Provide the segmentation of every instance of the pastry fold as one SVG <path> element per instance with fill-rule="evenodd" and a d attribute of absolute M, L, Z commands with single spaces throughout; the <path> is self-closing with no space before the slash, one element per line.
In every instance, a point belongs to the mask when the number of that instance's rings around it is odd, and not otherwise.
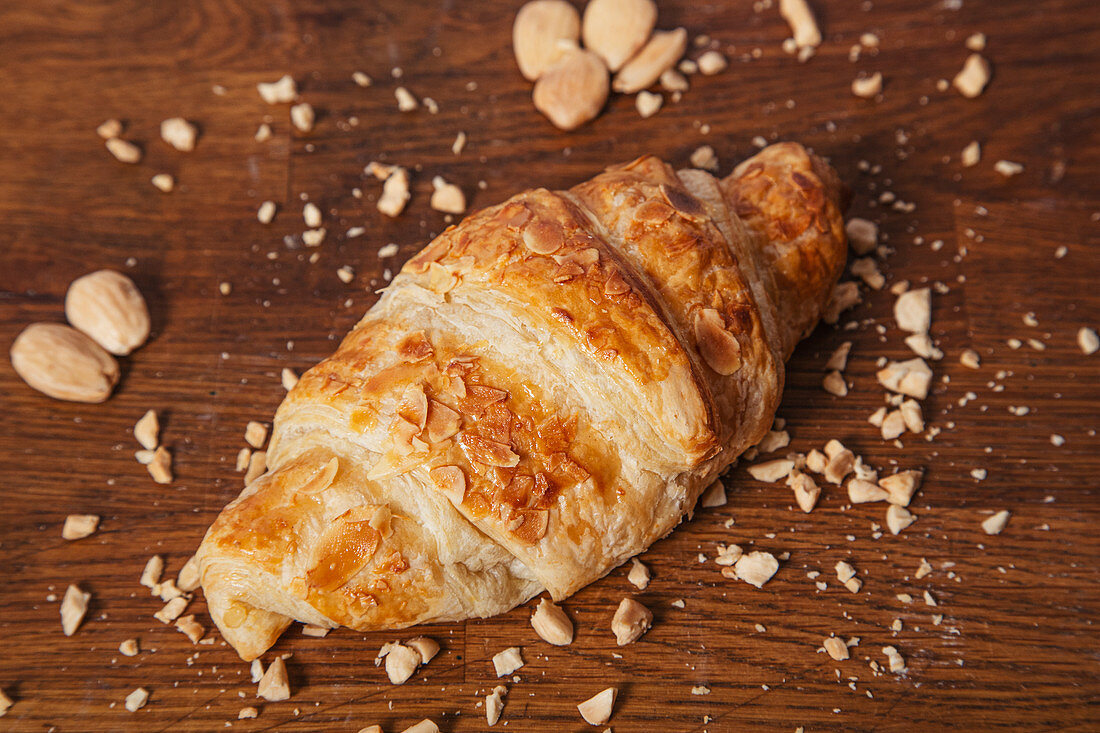
<path fill-rule="evenodd" d="M 796 143 L 781 143 L 764 149 L 721 180 L 699 170 L 678 171 L 651 156 L 609 170 L 567 191 L 531 190 L 465 218 L 410 259 L 333 355 L 304 374 L 276 412 L 265 472 L 220 513 L 196 554 L 209 611 L 224 636 L 246 661 L 263 654 L 292 621 L 367 630 L 495 615 L 545 590 L 558 601 L 607 573 L 673 529 L 712 481 L 770 428 L 783 387 L 783 363 L 818 320 L 846 260 L 841 186 L 833 169 Z"/>

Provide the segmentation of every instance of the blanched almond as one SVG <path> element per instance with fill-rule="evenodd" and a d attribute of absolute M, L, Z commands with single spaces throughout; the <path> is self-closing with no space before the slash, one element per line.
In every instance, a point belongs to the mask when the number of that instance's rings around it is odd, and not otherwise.
<path fill-rule="evenodd" d="M 572 643 L 574 631 L 572 622 L 561 608 L 543 597 L 531 619 L 531 625 L 539 636 L 550 644 L 558 646 L 566 646 Z"/>
<path fill-rule="evenodd" d="M 645 46 L 618 71 L 611 87 L 616 91 L 627 94 L 634 93 L 647 88 L 654 84 L 666 70 L 671 69 L 684 54 L 687 44 L 687 32 L 683 27 L 670 31 L 656 31 Z"/>
<path fill-rule="evenodd" d="M 133 282 L 126 276 L 111 270 L 99 270 L 77 279 L 70 286 L 66 295 L 65 306 L 66 317 L 73 326 L 92 338 L 109 352 L 118 355 L 126 355 L 143 344 L 149 335 L 150 323 L 147 307 L 144 299 Z"/>
<path fill-rule="evenodd" d="M 593 52 L 573 47 L 563 52 L 561 58 L 545 71 L 535 84 L 533 98 L 535 107 L 561 130 L 572 130 L 597 116 L 607 100 L 609 90 L 608 71 L 602 60 Z"/>
<path fill-rule="evenodd" d="M 608 688 L 577 705 L 578 710 L 585 721 L 594 726 L 604 725 L 610 719 L 617 694 L 617 688 Z"/>
<path fill-rule="evenodd" d="M 651 611 L 643 605 L 630 598 L 624 598 L 617 609 L 612 620 L 612 630 L 616 637 L 617 646 L 624 646 L 635 641 L 643 635 L 652 625 L 653 615 Z"/>
<path fill-rule="evenodd" d="M 583 44 L 601 57 L 612 72 L 618 71 L 647 41 L 655 26 L 657 15 L 657 5 L 651 0 L 590 0 L 585 8 L 582 26 Z"/>
<path fill-rule="evenodd" d="M 103 402 L 109 397 L 119 377 L 119 369 L 115 359 L 85 334 L 62 324 L 38 323 L 27 327 L 16 339 L 10 351 L 12 365 L 17 374 L 31 387 L 55 399 L 89 403 Z"/>
<path fill-rule="evenodd" d="M 535 81 L 555 62 L 562 52 L 562 48 L 557 41 L 564 40 L 576 43 L 580 35 L 580 17 L 574 6 L 564 0 L 533 0 L 521 7 L 516 16 L 513 28 L 513 50 L 521 73 L 528 81 Z"/>

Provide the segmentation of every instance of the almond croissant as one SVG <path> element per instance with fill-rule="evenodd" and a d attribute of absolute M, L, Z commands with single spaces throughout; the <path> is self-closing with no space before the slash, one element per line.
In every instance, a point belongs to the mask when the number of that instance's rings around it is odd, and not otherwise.
<path fill-rule="evenodd" d="M 799 145 L 785 142 L 765 149 L 720 180 L 700 170 L 676 171 L 652 156 L 613 168 L 567 191 L 532 190 L 473 215 L 443 233 L 411 259 L 332 356 L 306 372 L 277 411 L 265 472 L 217 517 L 196 555 L 211 614 L 224 636 L 247 661 L 265 652 L 293 620 L 325 627 L 390 628 L 500 614 L 546 589 L 555 600 L 568 596 L 645 549 L 679 523 L 705 488 L 769 429 L 782 392 L 784 362 L 817 322 L 846 260 L 840 185 L 833 169 Z"/>

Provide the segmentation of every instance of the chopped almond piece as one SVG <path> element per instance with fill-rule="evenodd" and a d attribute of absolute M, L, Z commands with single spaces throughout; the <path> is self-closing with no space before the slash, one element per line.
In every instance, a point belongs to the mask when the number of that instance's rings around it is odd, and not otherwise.
<path fill-rule="evenodd" d="M 863 301 L 857 283 L 850 281 L 836 284 L 821 318 L 828 324 L 835 324 L 839 319 L 840 314 Z"/>
<path fill-rule="evenodd" d="M 933 607 L 937 607 L 938 603 L 929 591 L 925 590 L 923 593 L 923 599 L 926 606 Z"/>
<path fill-rule="evenodd" d="M 982 56 L 973 52 L 967 59 L 962 70 L 953 78 L 953 84 L 964 97 L 973 98 L 981 95 L 990 78 L 990 65 Z"/>
<path fill-rule="evenodd" d="M 1005 160 L 998 160 L 994 165 L 994 170 L 998 173 L 1007 178 L 1017 175 L 1023 172 L 1024 168 L 1022 164 L 1016 162 Z"/>
<path fill-rule="evenodd" d="M 889 390 L 920 399 L 926 398 L 931 384 L 932 371 L 924 360 L 919 357 L 902 362 L 890 361 L 886 367 L 876 372 L 876 377 L 880 383 Z"/>
<path fill-rule="evenodd" d="M 648 118 L 654 115 L 659 111 L 663 104 L 664 98 L 660 93 L 654 93 L 643 90 L 636 95 L 635 104 L 637 111 L 642 118 Z"/>
<path fill-rule="evenodd" d="M 858 276 L 870 287 L 874 290 L 881 290 L 885 284 L 885 278 L 879 270 L 877 262 L 873 258 L 867 257 L 854 260 L 851 265 L 850 270 L 852 274 Z"/>
<path fill-rule="evenodd" d="M 881 428 L 885 420 L 887 413 L 887 407 L 880 407 L 868 417 L 868 422 L 874 426 Z"/>
<path fill-rule="evenodd" d="M 765 435 L 756 446 L 760 454 L 770 453 L 788 446 L 790 442 L 790 437 L 788 432 L 784 430 L 772 430 L 765 434 Z"/>
<path fill-rule="evenodd" d="M 159 424 L 156 412 L 153 410 L 148 410 L 137 422 L 134 427 L 133 432 L 135 437 L 144 448 L 150 450 L 155 450 L 159 442 Z"/>
<path fill-rule="evenodd" d="M 135 712 L 145 706 L 149 698 L 149 693 L 145 688 L 139 687 L 131 692 L 125 699 L 124 704 L 126 710 L 130 712 Z"/>
<path fill-rule="evenodd" d="M 291 694 L 285 662 L 281 656 L 276 656 L 260 679 L 257 688 L 257 696 L 272 702 L 276 702 L 289 699 Z"/>
<path fill-rule="evenodd" d="M 504 707 L 503 696 L 507 693 L 507 689 L 504 685 L 499 685 L 494 688 L 492 692 L 485 697 L 485 708 L 487 725 L 492 728 L 500 719 Z"/>
<path fill-rule="evenodd" d="M 931 315 L 931 288 L 921 288 L 916 290 L 910 290 L 899 295 L 894 304 L 894 315 L 899 328 L 910 333 L 927 333 L 930 327 Z"/>
<path fill-rule="evenodd" d="M 297 374 L 292 370 L 288 368 L 283 368 L 281 374 L 281 381 L 283 388 L 287 391 L 289 391 L 297 385 L 299 378 Z"/>
<path fill-rule="evenodd" d="M 858 578 L 854 577 L 849 579 L 843 583 L 847 590 L 853 593 L 858 593 L 862 586 L 862 581 Z"/>
<path fill-rule="evenodd" d="M 770 553 L 758 551 L 753 551 L 741 556 L 733 567 L 738 578 L 758 588 L 762 588 L 774 575 L 778 569 L 778 560 Z"/>
<path fill-rule="evenodd" d="M 728 65 L 727 59 L 719 51 L 711 50 L 702 54 L 697 60 L 698 70 L 704 75 L 708 76 L 717 74 L 726 69 Z"/>
<path fill-rule="evenodd" d="M 183 612 L 189 603 L 189 599 L 183 596 L 179 596 L 168 601 L 166 605 L 159 611 L 154 614 L 155 618 L 165 624 L 168 624 L 180 617 Z"/>
<path fill-rule="evenodd" d="M 700 498 L 699 502 L 701 507 L 706 508 L 712 508 L 727 505 L 727 499 L 725 487 L 720 480 L 716 480 L 706 489 Z"/>
<path fill-rule="evenodd" d="M 409 90 L 402 86 L 395 88 L 395 95 L 398 105 L 399 112 L 409 112 L 414 111 L 419 107 L 419 103 L 416 98 Z"/>
<path fill-rule="evenodd" d="M 153 459 L 146 467 L 149 473 L 153 478 L 156 483 L 163 484 L 171 483 L 173 479 L 173 475 L 171 469 L 171 463 L 172 459 L 171 454 L 164 446 L 158 446 L 154 452 Z"/>
<path fill-rule="evenodd" d="M 647 566 L 635 558 L 632 561 L 632 567 L 627 576 L 628 581 L 640 590 L 645 590 L 649 583 L 651 578 L 650 572 Z"/>
<path fill-rule="evenodd" d="M 884 440 L 892 440 L 898 437 L 904 433 L 906 429 L 904 418 L 899 410 L 894 410 L 887 413 L 881 425 L 881 435 Z"/>
<path fill-rule="evenodd" d="M 926 359 L 938 360 L 943 358 L 943 352 L 937 348 L 930 337 L 926 332 L 919 334 L 911 334 L 905 337 L 904 342 L 911 350 L 919 356 Z"/>
<path fill-rule="evenodd" d="M 555 646 L 566 646 L 572 643 L 574 630 L 572 622 L 561 608 L 543 597 L 531 618 L 531 624 L 540 638 Z"/>
<path fill-rule="evenodd" d="M 902 506 L 891 504 L 886 513 L 886 522 L 887 526 L 893 535 L 896 535 L 909 526 L 918 518 Z"/>
<path fill-rule="evenodd" d="M 72 636 L 79 627 L 86 613 L 91 594 L 83 591 L 75 585 L 69 584 L 60 607 L 63 631 L 66 636 Z"/>
<path fill-rule="evenodd" d="M 986 43 L 986 34 L 978 32 L 968 36 L 965 42 L 966 49 L 976 52 L 979 52 L 985 49 Z"/>
<path fill-rule="evenodd" d="M 825 639 L 823 645 L 826 651 L 833 660 L 838 661 L 848 660 L 850 658 L 848 648 L 844 641 L 835 637 L 830 637 Z"/>
<path fill-rule="evenodd" d="M 787 459 L 778 459 L 756 464 L 748 467 L 749 474 L 755 479 L 759 481 L 773 483 L 778 481 L 786 477 L 794 467 L 794 461 Z"/>
<path fill-rule="evenodd" d="M 310 104 L 304 102 L 292 106 L 290 110 L 290 116 L 293 126 L 299 131 L 303 133 L 308 133 L 312 131 L 316 120 L 316 112 Z"/>
<path fill-rule="evenodd" d="M 898 506 L 908 506 L 915 492 L 919 488 L 924 472 L 917 470 L 905 470 L 878 480 L 878 485 L 888 492 L 887 501 Z"/>
<path fill-rule="evenodd" d="M 1001 533 L 1007 524 L 1010 514 L 1009 510 L 1001 510 L 982 521 L 982 529 L 988 535 L 996 535 Z"/>
<path fill-rule="evenodd" d="M 713 147 L 709 145 L 704 145 L 697 148 L 690 156 L 690 162 L 693 167 L 710 171 L 716 173 L 719 169 L 719 162 Z"/>
<path fill-rule="evenodd" d="M 915 574 L 915 579 L 920 579 L 925 577 L 933 572 L 933 569 L 931 565 L 925 558 L 921 558 L 920 564 Z"/>
<path fill-rule="evenodd" d="M 496 654 L 492 659 L 496 676 L 499 678 L 513 673 L 524 666 L 520 647 L 510 647 Z"/>
<path fill-rule="evenodd" d="M 721 544 L 717 546 L 717 555 L 715 562 L 717 565 L 730 568 L 731 573 L 736 562 L 742 556 L 743 552 L 742 548 L 738 545 L 732 544 L 728 546 Z M 724 577 L 736 577 L 735 572 L 732 576 L 723 572 Z"/>
<path fill-rule="evenodd" d="M 197 644 L 205 632 L 205 627 L 201 624 L 197 622 L 194 614 L 190 614 L 177 619 L 174 625 L 178 630 L 186 635 L 193 644 Z"/>
<path fill-rule="evenodd" d="M 960 355 L 960 363 L 964 366 L 971 369 L 980 369 L 980 357 L 978 353 L 972 349 L 965 349 Z"/>
<path fill-rule="evenodd" d="M 257 219 L 264 224 L 269 224 L 273 219 L 276 212 L 276 204 L 272 201 L 264 201 L 257 210 Z"/>
<path fill-rule="evenodd" d="M 846 368 L 847 363 L 852 345 L 852 341 L 845 341 L 831 354 L 825 365 L 824 370 L 831 371 L 843 372 Z"/>
<path fill-rule="evenodd" d="M 844 560 L 836 562 L 835 569 L 838 580 L 843 583 L 852 578 L 857 574 L 853 566 Z"/>
<path fill-rule="evenodd" d="M 385 668 L 390 682 L 395 685 L 400 685 L 409 680 L 421 662 L 421 657 L 418 651 L 410 647 L 400 644 L 394 644 L 389 649 L 385 657 Z"/>
<path fill-rule="evenodd" d="M 820 489 L 810 476 L 796 469 L 792 469 L 787 478 L 787 484 L 793 489 L 797 503 L 803 512 L 811 513 L 816 504 L 820 495 Z"/>
<path fill-rule="evenodd" d="M 105 140 L 117 137 L 123 132 L 123 124 L 118 120 L 113 118 L 107 120 L 99 125 L 96 129 L 97 134 Z"/>
<path fill-rule="evenodd" d="M 805 467 L 811 472 L 819 474 L 823 474 L 826 469 L 828 462 L 827 457 L 820 451 L 813 449 L 806 455 L 805 462 Z"/>
<path fill-rule="evenodd" d="M 441 733 L 439 728 L 431 719 L 425 719 L 403 730 L 401 733 Z"/>
<path fill-rule="evenodd" d="M 961 164 L 965 167 L 972 167 L 981 161 L 981 149 L 980 144 L 976 141 L 971 141 L 963 150 L 960 157 Z"/>
<path fill-rule="evenodd" d="M 262 448 L 267 438 L 267 428 L 264 424 L 254 421 L 248 421 L 244 436 L 247 443 L 255 448 Z"/>
<path fill-rule="evenodd" d="M 152 588 L 159 582 L 164 566 L 164 562 L 160 555 L 153 555 L 147 562 L 143 570 L 140 580 L 141 585 Z"/>
<path fill-rule="evenodd" d="M 412 639 L 406 642 L 406 646 L 410 647 L 418 652 L 422 664 L 426 664 L 438 654 L 440 646 L 433 638 L 420 636 Z"/>
<path fill-rule="evenodd" d="M 303 636 L 314 638 L 325 638 L 331 630 L 327 627 L 305 624 L 301 630 Z"/>
<path fill-rule="evenodd" d="M 465 148 L 467 141 L 467 134 L 463 131 L 459 131 L 456 136 L 451 148 L 454 155 L 459 155 Z"/>
<path fill-rule="evenodd" d="M 878 226 L 873 222 L 864 218 L 854 217 L 846 223 L 845 227 L 849 245 L 857 255 L 866 255 L 874 251 L 878 243 Z"/>
<path fill-rule="evenodd" d="M 266 452 L 262 451 L 254 451 L 249 459 L 248 469 L 244 478 L 245 485 L 250 483 L 264 474 L 266 470 Z"/>
<path fill-rule="evenodd" d="M 241 448 L 237 455 L 235 467 L 237 472 L 245 471 L 249 467 L 252 451 L 248 448 Z"/>
<path fill-rule="evenodd" d="M 860 76 L 853 80 L 851 84 L 851 90 L 854 96 L 866 99 L 872 99 L 882 92 L 883 86 L 883 77 L 881 72 L 876 72 L 870 76 Z"/>
<path fill-rule="evenodd" d="M 258 709 L 253 706 L 247 706 L 238 711 L 238 720 L 249 719 L 253 719 L 258 717 L 259 713 Z"/>
<path fill-rule="evenodd" d="M 887 499 L 889 495 L 887 491 L 871 481 L 857 478 L 853 478 L 847 483 L 847 488 L 849 499 L 853 504 L 883 501 Z"/>
<path fill-rule="evenodd" d="M 1081 351 L 1086 355 L 1091 355 L 1100 350 L 1100 337 L 1095 330 L 1087 327 L 1081 327 L 1077 334 L 1077 343 Z"/>
<path fill-rule="evenodd" d="M 296 100 L 298 96 L 297 86 L 293 78 L 289 75 L 285 75 L 275 82 L 257 84 L 257 89 L 263 100 L 269 104 L 274 104 L 290 102 Z"/>
<path fill-rule="evenodd" d="M 841 450 L 837 451 L 830 457 L 823 473 L 824 476 L 829 483 L 838 485 L 842 483 L 844 479 L 854 468 L 856 461 L 853 453 L 841 445 Z M 829 455 L 828 444 L 826 447 L 826 455 Z"/>
<path fill-rule="evenodd" d="M 446 181 L 440 176 L 435 176 L 432 181 L 433 191 L 430 201 L 431 208 L 444 213 L 460 215 L 466 211 L 466 199 L 461 189 L 457 186 Z"/>
<path fill-rule="evenodd" d="M 910 432 L 920 434 L 924 429 L 924 421 L 920 404 L 914 400 L 910 399 L 902 402 L 899 408 L 899 410 L 904 420 L 905 426 Z"/>
<path fill-rule="evenodd" d="M 822 37 L 813 14 L 806 0 L 780 0 L 779 7 L 780 13 L 790 26 L 795 43 L 798 48 L 815 48 L 821 44 Z"/>
<path fill-rule="evenodd" d="M 96 515 L 80 515 L 74 514 L 67 516 L 62 529 L 62 537 L 66 540 L 78 540 L 89 536 L 95 532 L 99 523 L 100 517 Z"/>
<path fill-rule="evenodd" d="M 617 646 L 624 646 L 635 641 L 643 635 L 652 625 L 653 615 L 651 611 L 643 605 L 630 598 L 624 598 L 620 603 L 612 620 L 611 626 L 616 638 Z"/>
<path fill-rule="evenodd" d="M 887 656 L 890 671 L 899 674 L 905 674 L 907 670 L 904 659 L 895 647 L 891 646 L 887 646 L 882 649 L 883 654 Z"/>
<path fill-rule="evenodd" d="M 585 721 L 591 725 L 597 726 L 606 724 L 612 715 L 614 703 L 617 695 L 617 688 L 607 688 L 589 699 L 577 705 L 578 710 Z"/>
<path fill-rule="evenodd" d="M 139 645 L 137 639 L 131 638 L 120 643 L 119 648 L 119 652 L 125 656 L 130 657 L 136 656 L 139 652 Z"/>
<path fill-rule="evenodd" d="M 409 188 L 409 175 L 407 170 L 396 166 L 384 181 L 383 192 L 377 203 L 378 210 L 387 216 L 396 217 L 403 211 L 410 197 Z"/>
<path fill-rule="evenodd" d="M 174 148 L 180 151 L 188 152 L 194 149 L 198 134 L 197 127 L 180 116 L 164 120 L 160 126 L 160 133 L 163 140 Z"/>
<path fill-rule="evenodd" d="M 138 163 L 142 157 L 142 150 L 134 144 L 116 137 L 108 139 L 105 144 L 109 152 L 118 160 L 123 163 L 134 164 Z"/>

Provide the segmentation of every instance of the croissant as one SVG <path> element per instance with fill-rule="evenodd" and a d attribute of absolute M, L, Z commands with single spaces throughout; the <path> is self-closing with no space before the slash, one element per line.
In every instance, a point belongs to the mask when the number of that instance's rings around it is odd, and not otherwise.
<path fill-rule="evenodd" d="M 385 629 L 500 614 L 545 590 L 558 601 L 615 568 L 675 528 L 707 486 L 770 428 L 783 386 L 783 363 L 817 322 L 846 260 L 841 187 L 834 169 L 796 143 L 768 146 L 721 181 L 701 170 L 677 171 L 653 156 L 615 167 L 567 191 L 531 190 L 476 213 L 441 234 L 407 263 L 334 354 L 308 371 L 287 395 L 274 419 L 266 471 L 219 514 L 195 555 L 210 612 L 225 639 L 248 661 L 268 650 L 293 620 L 328 628 Z"/>

